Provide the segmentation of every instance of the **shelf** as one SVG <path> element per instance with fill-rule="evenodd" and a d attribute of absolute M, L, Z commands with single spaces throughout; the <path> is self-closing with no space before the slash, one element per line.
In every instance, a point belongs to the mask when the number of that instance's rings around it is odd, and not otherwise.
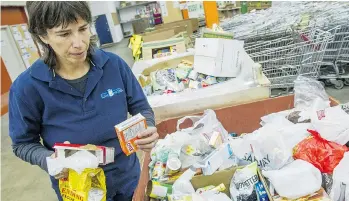
<path fill-rule="evenodd" d="M 124 38 L 132 37 L 133 34 L 128 34 L 130 35 L 124 35 Z"/>
<path fill-rule="evenodd" d="M 121 10 L 133 7 L 139 6 L 146 5 L 154 3 L 158 3 L 155 1 L 149 1 L 147 2 L 139 3 L 137 4 L 128 6 L 117 8 L 117 10 Z"/>
<path fill-rule="evenodd" d="M 128 21 L 120 22 L 120 24 L 124 24 L 137 21 L 144 19 L 149 19 L 146 17 L 142 18 L 134 19 Z"/>
<path fill-rule="evenodd" d="M 216 10 L 221 11 L 226 11 L 239 10 L 242 8 L 240 7 L 236 7 L 232 8 L 219 8 Z"/>

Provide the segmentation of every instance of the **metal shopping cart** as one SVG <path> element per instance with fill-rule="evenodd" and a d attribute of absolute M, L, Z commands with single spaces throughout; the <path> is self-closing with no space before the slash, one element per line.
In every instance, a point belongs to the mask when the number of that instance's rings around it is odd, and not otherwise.
<path fill-rule="evenodd" d="M 336 41 L 336 40 L 330 44 L 329 51 L 326 51 L 325 59 L 331 59 L 327 62 L 323 62 L 320 71 L 319 80 L 325 85 L 329 85 L 334 84 L 335 88 L 342 89 L 345 85 L 349 86 L 349 33 L 342 38 L 340 42 Z"/>
<path fill-rule="evenodd" d="M 285 45 L 280 45 L 284 42 L 277 39 L 265 42 L 258 45 L 255 45 L 248 49 L 250 57 L 257 63 L 261 64 L 263 73 L 267 76 L 271 83 L 271 89 L 286 89 L 287 93 L 293 87 L 295 79 L 300 75 L 314 78 L 318 78 L 319 71 L 326 47 L 329 41 L 333 40 L 333 35 L 329 32 L 316 29 L 311 31 L 301 33 L 297 31 L 293 33 L 292 41 Z"/>

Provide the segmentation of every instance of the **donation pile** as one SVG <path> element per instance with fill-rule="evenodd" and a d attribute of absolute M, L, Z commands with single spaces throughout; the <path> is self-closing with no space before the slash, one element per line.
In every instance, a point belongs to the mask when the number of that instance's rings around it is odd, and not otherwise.
<path fill-rule="evenodd" d="M 141 75 L 139 80 L 143 88 L 144 93 L 148 96 L 153 95 L 160 95 L 164 94 L 175 93 L 183 91 L 187 89 L 197 89 L 202 88 L 229 80 L 231 78 L 221 77 L 216 77 L 196 72 L 193 68 L 193 62 L 186 60 L 182 60 L 176 67 L 172 67 L 164 69 L 157 70 L 150 73 L 150 76 Z"/>
<path fill-rule="evenodd" d="M 149 173 L 150 179 L 146 191 L 147 196 L 158 200 L 181 201 L 265 201 L 273 200 L 282 201 L 294 200 L 301 201 L 349 201 L 349 149 L 345 144 L 349 142 L 349 123 L 348 104 L 331 107 L 329 98 L 323 87 L 318 81 L 299 76 L 295 83 L 295 93 L 294 108 L 290 110 L 269 114 L 261 118 L 261 127 L 251 133 L 242 133 L 238 136 L 233 133 L 229 133 L 218 120 L 213 110 L 206 110 L 202 116 L 189 116 L 178 120 L 177 131 L 160 140 L 151 152 L 151 161 L 149 165 Z M 187 125 L 191 121 L 193 125 L 188 128 L 182 129 L 182 125 Z"/>

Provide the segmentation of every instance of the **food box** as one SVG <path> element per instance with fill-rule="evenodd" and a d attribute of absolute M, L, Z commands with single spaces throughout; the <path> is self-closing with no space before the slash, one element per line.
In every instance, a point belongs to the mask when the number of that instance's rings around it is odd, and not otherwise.
<path fill-rule="evenodd" d="M 55 154 L 56 158 L 65 158 L 70 156 L 76 152 L 82 150 L 86 150 L 90 152 L 96 156 L 99 162 L 99 164 L 104 165 L 115 162 L 114 161 L 114 155 L 115 149 L 112 147 L 99 146 L 91 145 L 71 144 L 60 143 L 56 143 L 53 148 L 55 149 Z"/>
<path fill-rule="evenodd" d="M 115 126 L 115 128 L 120 144 L 121 148 L 126 155 L 128 156 L 134 153 L 138 150 L 136 145 L 134 141 L 138 139 L 138 134 L 143 131 L 147 129 L 146 119 L 140 114 L 138 114 L 121 123 Z"/>

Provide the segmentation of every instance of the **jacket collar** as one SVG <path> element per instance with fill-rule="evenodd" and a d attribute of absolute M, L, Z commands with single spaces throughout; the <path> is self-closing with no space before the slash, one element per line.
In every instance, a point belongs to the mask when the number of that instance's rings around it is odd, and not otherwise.
<path fill-rule="evenodd" d="M 53 80 L 54 74 L 53 70 L 48 67 L 44 62 L 42 59 L 39 59 L 29 68 L 31 76 L 42 81 L 49 82 Z M 104 51 L 96 48 L 92 54 L 91 61 L 92 65 L 100 69 L 103 69 L 104 66 L 107 61 L 108 61 L 109 57 Z"/>

